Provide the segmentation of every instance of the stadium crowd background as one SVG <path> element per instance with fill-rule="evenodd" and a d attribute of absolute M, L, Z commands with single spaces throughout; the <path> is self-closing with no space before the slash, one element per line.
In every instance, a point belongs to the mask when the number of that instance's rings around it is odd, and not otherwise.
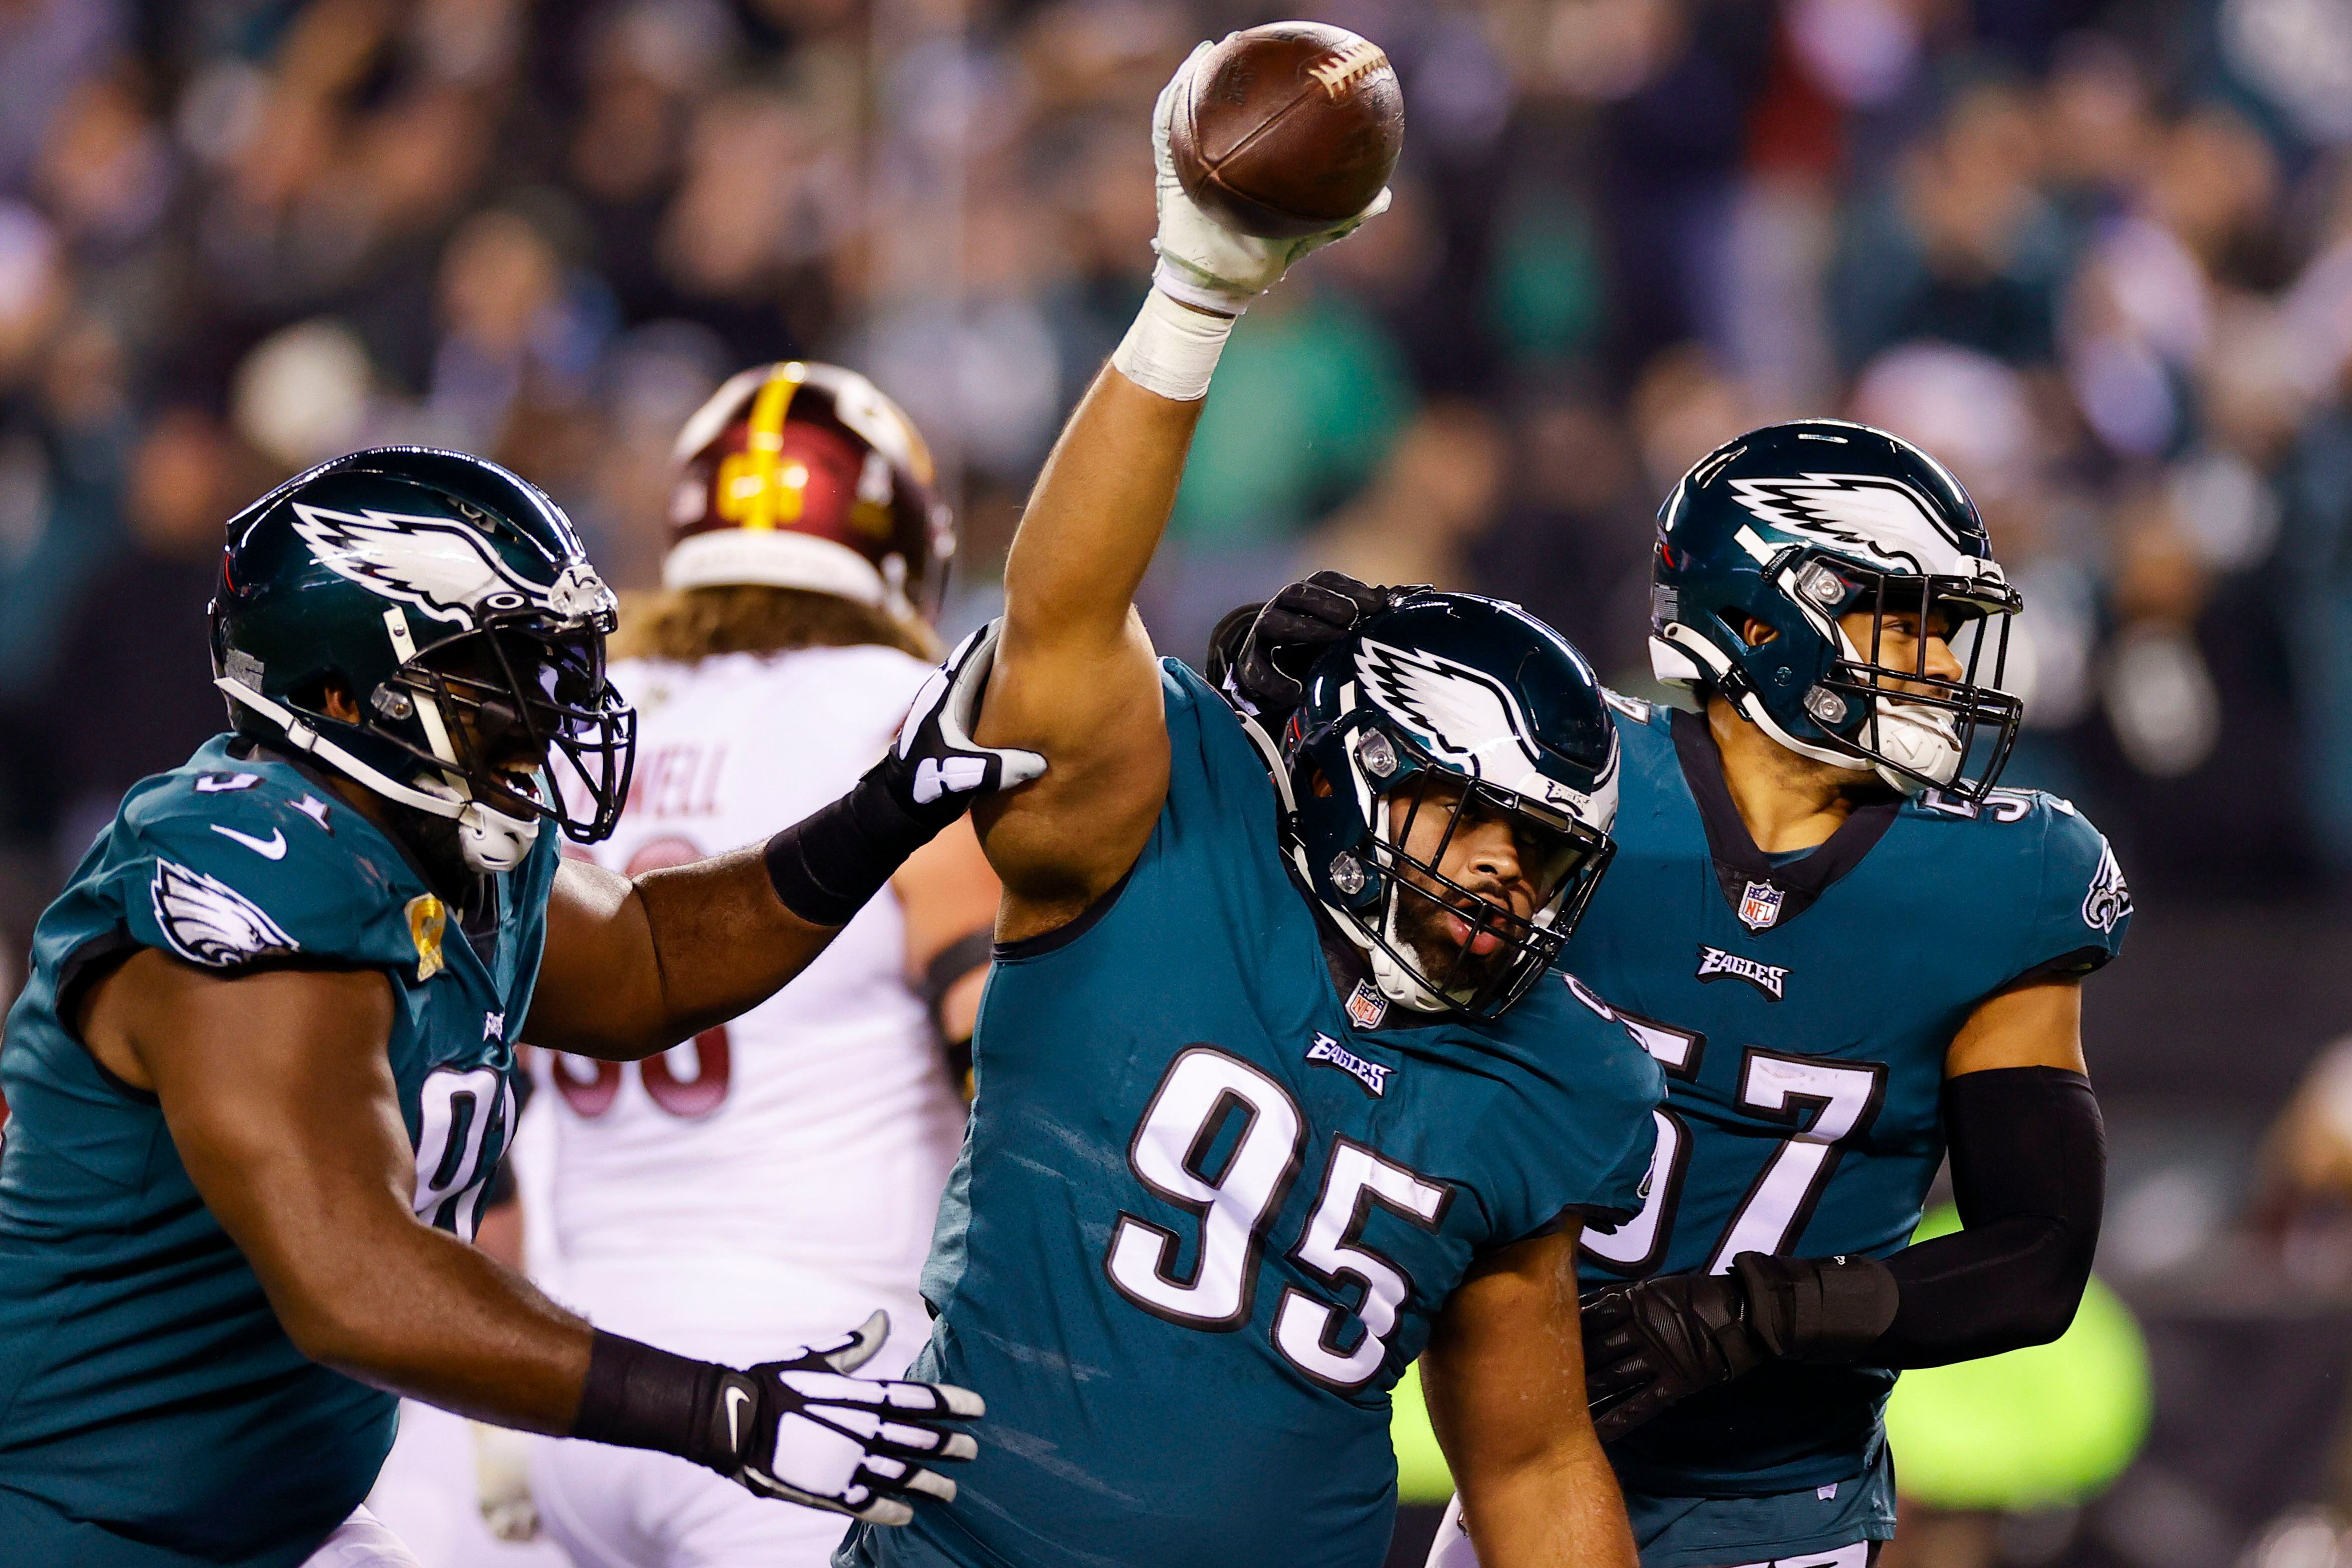
<path fill-rule="evenodd" d="M 2328 1073 L 2279 1131 L 2263 1129 L 2352 1009 L 2343 979 L 2352 916 L 2352 6 L 2332 0 L 1346 0 L 1301 7 L 1380 40 L 1403 75 L 1410 127 L 1392 212 L 1249 315 L 1227 351 L 1146 611 L 1164 649 L 1194 658 L 1215 615 L 1308 565 L 1501 594 L 1554 621 L 1621 687 L 1643 690 L 1647 555 L 1655 500 L 1697 455 L 1748 425 L 1799 413 L 1846 412 L 1927 443 L 1971 487 L 2028 604 L 2015 670 L 2031 728 L 2008 779 L 2071 795 L 2115 838 L 2143 910 L 2134 952 L 2091 989 L 2093 1068 L 2108 1093 L 2116 1161 L 2104 1268 L 2147 1320 L 2158 1380 L 2154 1446 L 2092 1525 L 2003 1536 L 2011 1559 L 2211 1566 L 2289 1506 L 2327 1500 L 2352 1346 L 2352 1247 L 2322 1202 L 2336 1170 Z M 553 492 L 619 586 L 652 584 L 678 423 L 734 367 L 793 354 L 854 364 L 907 405 L 940 453 L 964 530 L 949 629 L 984 618 L 1021 497 L 1061 419 L 1142 298 L 1151 256 L 1147 106 L 1192 41 L 1268 17 L 1266 6 L 1141 0 L 0 0 L 0 999 L 38 909 L 132 780 L 174 763 L 221 723 L 202 631 L 223 518 L 283 475 L 354 445 L 413 439 L 493 455 Z"/>

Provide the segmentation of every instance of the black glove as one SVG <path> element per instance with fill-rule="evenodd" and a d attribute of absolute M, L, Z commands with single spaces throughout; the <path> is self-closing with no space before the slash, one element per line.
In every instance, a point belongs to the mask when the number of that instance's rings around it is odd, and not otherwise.
<path fill-rule="evenodd" d="M 1304 700 L 1304 677 L 1323 650 L 1349 633 L 1363 618 L 1423 590 L 1422 586 L 1393 588 L 1370 585 L 1335 571 L 1323 571 L 1285 586 L 1265 604 L 1241 605 L 1223 618 L 1212 635 L 1206 668 L 1209 681 L 1248 714 L 1274 720 Z"/>
<path fill-rule="evenodd" d="M 1604 1288 L 1582 1298 L 1582 1323 L 1588 1394 L 1597 1433 L 1604 1442 L 1615 1440 L 1690 1395 L 1741 1376 L 1769 1358 L 1842 1363 L 1858 1360 L 1893 1322 L 1898 1291 L 1884 1263 L 1865 1258 L 1797 1259 L 1750 1252 L 1738 1255 L 1727 1275 L 1670 1274 Z"/>
<path fill-rule="evenodd" d="M 789 1359 L 725 1373 L 711 1408 L 708 1448 L 691 1457 L 759 1495 L 845 1514 L 882 1526 L 906 1523 L 912 1517 L 908 1493 L 952 1502 L 956 1485 L 918 1463 L 969 1459 L 977 1452 L 973 1438 L 953 1426 L 985 1413 L 980 1395 L 952 1385 L 869 1379 L 847 1375 L 879 1350 L 887 1333 L 887 1316 L 877 1311 L 859 1330 L 837 1341 L 799 1350 Z"/>
<path fill-rule="evenodd" d="M 980 795 L 1027 783 L 1045 773 L 1045 758 L 1031 751 L 981 746 L 971 739 L 1002 626 L 993 622 L 965 638 L 917 693 L 893 745 L 847 794 L 770 839 L 763 852 L 772 885 L 787 910 L 815 926 L 845 925 L 913 853 L 964 814 Z"/>

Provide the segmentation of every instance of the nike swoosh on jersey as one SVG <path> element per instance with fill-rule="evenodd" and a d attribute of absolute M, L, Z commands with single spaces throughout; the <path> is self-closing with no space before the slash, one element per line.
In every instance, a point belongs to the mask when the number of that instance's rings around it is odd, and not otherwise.
<path fill-rule="evenodd" d="M 214 824 L 211 830 L 226 837 L 270 860 L 283 859 L 289 847 L 281 829 L 275 829 L 268 839 L 257 838 L 223 825 Z"/>

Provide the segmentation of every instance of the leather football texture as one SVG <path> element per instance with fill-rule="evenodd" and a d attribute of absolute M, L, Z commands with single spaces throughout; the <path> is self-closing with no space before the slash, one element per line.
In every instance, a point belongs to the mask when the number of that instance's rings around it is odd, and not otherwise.
<path fill-rule="evenodd" d="M 1266 238 L 1297 238 L 1328 227 L 1360 212 L 1385 185 L 1402 145 L 1402 97 L 1396 73 L 1380 47 L 1345 28 L 1292 20 L 1232 33 L 1198 61 L 1188 102 L 1180 107 L 1170 132 L 1170 148 L 1178 178 L 1189 196 L 1218 221 L 1237 231 Z"/>

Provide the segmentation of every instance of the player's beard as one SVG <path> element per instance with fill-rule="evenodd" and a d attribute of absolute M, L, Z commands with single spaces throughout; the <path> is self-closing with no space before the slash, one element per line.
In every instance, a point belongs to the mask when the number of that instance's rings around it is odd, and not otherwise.
<path fill-rule="evenodd" d="M 1463 917 L 1428 890 L 1407 879 L 1397 889 L 1396 935 L 1428 982 L 1457 996 L 1489 993 L 1506 978 L 1522 955 L 1520 948 L 1509 940 L 1498 940 L 1489 952 L 1465 951 L 1486 927 L 1473 928 L 1467 945 L 1459 931 Z"/>
<path fill-rule="evenodd" d="M 404 807 L 393 808 L 402 842 L 432 888 L 454 910 L 470 911 L 487 879 L 474 870 L 465 856 L 459 824 L 453 818 Z"/>

